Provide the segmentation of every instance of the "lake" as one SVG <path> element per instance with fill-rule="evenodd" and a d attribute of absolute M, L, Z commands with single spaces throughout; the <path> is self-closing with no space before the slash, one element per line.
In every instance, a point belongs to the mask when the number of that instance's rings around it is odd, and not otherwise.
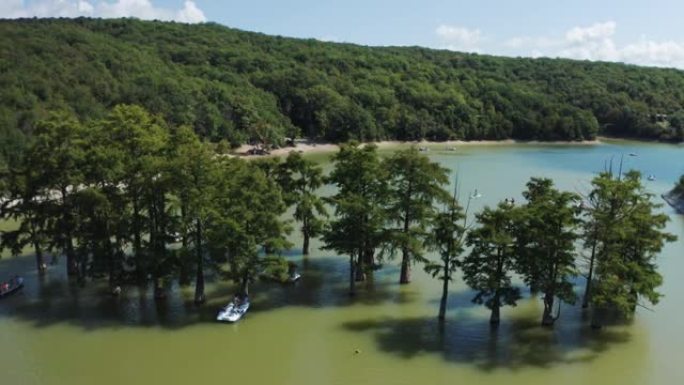
<path fill-rule="evenodd" d="M 563 304 L 561 317 L 552 330 L 539 328 L 543 304 L 524 291 L 525 298 L 516 308 L 503 307 L 501 327 L 494 331 L 488 324 L 489 311 L 470 302 L 473 295 L 458 278 L 451 286 L 446 324 L 441 329 L 436 321 L 441 284 L 414 266 L 412 284 L 399 287 L 398 261 L 387 261 L 371 282 L 361 284 L 356 299 L 346 297 L 348 258 L 317 250 L 321 243 L 312 242 L 312 255 L 304 260 L 297 249 L 285 254 L 299 265 L 304 278 L 294 286 L 259 283 L 252 288 L 252 308 L 239 324 L 220 324 L 213 321 L 218 308 L 230 299 L 233 287 L 209 275 L 208 302 L 199 309 L 192 304 L 193 287 L 181 288 L 171 282 L 167 300 L 154 302 L 151 287 L 126 287 L 120 298 L 107 297 L 105 283 L 90 283 L 82 290 L 66 281 L 63 261 L 49 267 L 46 277 L 38 279 L 31 256 L 0 259 L 0 278 L 19 273 L 27 277 L 24 292 L 0 301 L 0 372 L 2 383 L 9 384 L 221 384 L 231 383 L 260 384 L 491 384 L 672 384 L 684 381 L 684 366 L 681 358 L 684 336 L 679 324 L 684 314 L 684 217 L 666 206 L 662 209 L 672 217 L 667 229 L 681 239 L 665 247 L 658 263 L 664 277 L 663 300 L 651 311 L 639 307 L 634 322 L 597 331 L 590 328 L 580 307 Z M 587 194 L 591 178 L 613 157 L 615 167 L 623 155 L 624 169 L 634 168 L 656 176 L 656 181 L 644 182 L 657 197 L 668 190 L 684 171 L 684 146 L 618 141 L 595 145 L 517 145 L 463 146 L 448 152 L 444 145 L 433 145 L 427 155 L 451 169 L 458 170 L 462 197 L 476 189 L 483 197 L 471 201 L 470 214 L 510 196 L 522 202 L 521 193 L 530 176 L 552 177 L 560 188 Z M 329 167 L 328 154 L 311 155 Z M 299 235 L 293 233 L 292 241 L 300 247 Z M 583 279 L 577 279 L 578 294 L 582 292 Z"/>

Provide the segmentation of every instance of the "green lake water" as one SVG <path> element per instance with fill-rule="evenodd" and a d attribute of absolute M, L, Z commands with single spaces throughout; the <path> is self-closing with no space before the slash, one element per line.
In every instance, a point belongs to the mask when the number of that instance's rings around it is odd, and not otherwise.
<path fill-rule="evenodd" d="M 387 263 L 352 301 L 346 296 L 347 258 L 318 250 L 319 242 L 313 242 L 313 254 L 305 261 L 296 249 L 285 255 L 299 264 L 304 278 L 293 287 L 259 283 L 253 287 L 252 309 L 237 325 L 213 322 L 217 309 L 230 299 L 233 286 L 209 276 L 208 303 L 198 309 L 192 305 L 193 288 L 169 287 L 169 296 L 164 302 L 153 301 L 150 288 L 127 287 L 120 298 L 106 297 L 103 287 L 91 282 L 82 290 L 67 283 L 62 263 L 50 266 L 46 276 L 38 280 L 31 257 L 0 259 L 0 278 L 19 273 L 27 277 L 24 292 L 0 301 L 0 384 L 232 384 L 443 384 L 640 384 L 676 384 L 684 382 L 684 331 L 684 217 L 663 206 L 672 219 L 667 228 L 681 239 L 666 246 L 659 260 L 665 298 L 651 311 L 640 309 L 631 324 L 591 331 L 580 308 L 565 304 L 554 330 L 539 328 L 542 304 L 528 295 L 516 308 L 503 308 L 500 329 L 490 330 L 487 309 L 471 304 L 472 293 L 458 279 L 450 290 L 448 320 L 441 330 L 436 321 L 441 286 L 415 266 L 411 285 L 399 287 L 397 261 Z M 552 177 L 560 188 L 587 193 L 591 177 L 613 156 L 615 165 L 624 154 L 624 167 L 656 175 L 656 181 L 644 183 L 657 196 L 668 190 L 684 171 L 684 146 L 618 142 L 594 146 L 528 145 L 465 146 L 451 152 L 435 144 L 427 155 L 453 170 L 459 169 L 463 197 L 476 188 L 483 196 L 471 202 L 471 213 L 510 196 L 521 202 L 520 193 L 530 176 Z M 327 165 L 328 154 L 314 156 Z M 293 233 L 292 240 L 299 246 L 299 237 Z M 578 294 L 584 282 L 578 278 Z"/>

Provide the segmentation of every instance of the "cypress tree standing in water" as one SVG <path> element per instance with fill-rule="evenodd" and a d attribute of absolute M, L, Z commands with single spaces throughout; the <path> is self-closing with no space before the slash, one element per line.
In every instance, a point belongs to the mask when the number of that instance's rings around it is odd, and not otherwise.
<path fill-rule="evenodd" d="M 400 226 L 390 230 L 390 243 L 392 250 L 401 250 L 401 269 L 399 283 L 404 284 L 409 283 L 411 266 L 416 261 L 424 262 L 423 253 L 424 245 L 428 236 L 427 229 L 429 223 L 437 213 L 435 204 L 449 201 L 449 194 L 443 187 L 448 181 L 448 170 L 435 162 L 431 162 L 428 157 L 420 154 L 417 148 L 412 147 L 406 150 L 398 151 L 386 160 L 384 164 L 387 170 L 389 191 L 387 206 L 387 218 L 394 224 Z"/>
<path fill-rule="evenodd" d="M 597 229 L 595 239 L 595 271 L 590 282 L 591 292 L 587 295 L 593 308 L 592 326 L 597 328 L 602 326 L 608 313 L 630 318 L 643 298 L 652 304 L 657 304 L 661 295 L 656 289 L 662 284 L 662 277 L 657 270 L 656 257 L 666 242 L 677 240 L 675 236 L 664 231 L 666 224 L 669 219 L 666 215 L 655 211 L 661 206 L 652 202 L 653 195 L 647 192 L 641 182 L 641 174 L 636 171 L 631 171 L 618 178 L 610 173 L 603 173 L 592 181 L 593 189 L 588 197 L 591 203 L 590 220 Z"/>
<path fill-rule="evenodd" d="M 278 252 L 291 246 L 284 237 L 290 230 L 280 218 L 286 208 L 277 185 L 265 175 L 257 165 L 238 159 L 222 159 L 217 166 L 216 193 L 212 198 L 210 215 L 206 225 L 207 239 L 207 247 L 214 261 L 220 264 L 225 263 L 230 267 L 229 275 L 239 286 L 239 294 L 245 296 L 249 294 L 249 286 L 265 266 L 267 254 Z"/>
<path fill-rule="evenodd" d="M 430 246 L 440 254 L 440 262 L 428 262 L 425 266 L 425 271 L 442 281 L 442 292 L 438 317 L 439 321 L 444 321 L 446 312 L 449 284 L 453 280 L 453 275 L 458 268 L 461 262 L 459 258 L 464 249 L 464 237 L 466 233 L 465 222 L 466 215 L 456 199 L 456 192 L 454 192 L 454 196 L 452 200 L 448 202 L 444 211 L 437 214 L 433 221 L 431 237 L 429 239 Z"/>
<path fill-rule="evenodd" d="M 554 188 L 552 179 L 532 178 L 527 184 L 527 189 L 523 194 L 528 203 L 520 208 L 517 226 L 517 270 L 529 286 L 539 289 L 543 295 L 544 310 L 541 322 L 543 326 L 552 326 L 561 313 L 553 317 L 554 298 L 567 303 L 574 304 L 576 297 L 571 280 L 576 274 L 574 243 L 577 237 L 575 230 L 579 222 L 577 215 L 577 202 L 579 198 L 576 194 L 560 191 Z"/>
<path fill-rule="evenodd" d="M 355 281 L 364 279 L 365 273 L 372 268 L 376 248 L 380 245 L 383 239 L 383 227 L 386 221 L 383 206 L 387 192 L 385 172 L 381 165 L 375 145 L 370 144 L 361 146 L 354 141 L 341 146 L 340 151 L 333 156 L 334 168 L 327 180 L 337 187 L 337 193 L 328 199 L 335 211 L 334 219 L 330 222 L 323 235 L 324 247 L 349 256 L 350 272 L 349 294 L 355 295 Z"/>
<path fill-rule="evenodd" d="M 84 145 L 84 134 L 82 125 L 73 115 L 65 113 L 53 113 L 46 119 L 37 123 L 33 130 L 34 138 L 25 155 L 25 162 L 30 165 L 33 175 L 41 181 L 42 187 L 42 199 L 48 210 L 50 219 L 46 234 L 55 253 L 66 255 L 67 274 L 74 277 L 78 272 L 73 242 L 73 234 L 75 225 L 72 212 L 74 208 L 73 196 L 77 189 L 76 187 L 84 182 L 84 172 L 90 168 L 84 162 L 84 157 L 87 149 Z"/>
<path fill-rule="evenodd" d="M 310 238 L 320 235 L 323 229 L 324 221 L 320 218 L 328 216 L 323 199 L 317 194 L 317 190 L 323 185 L 322 169 L 311 160 L 303 157 L 300 153 L 292 151 L 281 165 L 281 169 L 286 176 L 278 179 L 284 180 L 283 193 L 286 202 L 295 205 L 294 218 L 301 223 L 301 231 L 303 238 L 302 254 L 309 255 Z"/>
<path fill-rule="evenodd" d="M 194 261 L 196 273 L 194 303 L 199 304 L 205 302 L 205 295 L 204 291 L 205 281 L 204 275 L 207 237 L 205 228 L 209 221 L 213 210 L 212 203 L 217 192 L 215 187 L 217 178 L 216 163 L 212 158 L 212 154 L 206 144 L 202 143 L 189 127 L 184 126 L 175 130 L 171 138 L 173 156 L 171 160 L 175 170 L 174 175 L 173 192 L 176 196 L 179 203 L 180 225 L 180 234 L 183 241 L 182 254 Z M 180 261 L 180 266 L 186 266 L 185 261 Z"/>
<path fill-rule="evenodd" d="M 517 213 L 517 209 L 506 203 L 501 203 L 494 209 L 487 207 L 480 213 L 476 215 L 478 227 L 470 231 L 467 237 L 467 244 L 472 247 L 471 251 L 464 259 L 462 268 L 465 282 L 478 293 L 472 301 L 478 304 L 484 304 L 491 310 L 490 323 L 497 326 L 500 321 L 500 308 L 506 305 L 515 306 L 517 301 L 520 297 L 520 290 L 512 285 L 511 276 L 515 268 L 515 256 L 514 251 L 515 231 L 514 227 Z"/>

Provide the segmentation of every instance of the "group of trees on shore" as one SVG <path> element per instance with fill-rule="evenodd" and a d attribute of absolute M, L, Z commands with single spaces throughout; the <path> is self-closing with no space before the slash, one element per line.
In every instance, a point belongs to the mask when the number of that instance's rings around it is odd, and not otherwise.
<path fill-rule="evenodd" d="M 4 162 L 21 161 L 21 154 L 30 141 L 36 121 L 45 119 L 50 110 L 69 110 L 81 120 L 103 119 L 115 104 L 137 104 L 163 117 L 173 126 L 189 125 L 200 137 L 214 141 L 226 140 L 234 145 L 247 142 L 282 143 L 285 137 L 302 136 L 318 140 L 342 142 L 352 139 L 366 141 L 389 139 L 410 140 L 480 139 L 567 140 L 593 139 L 597 134 L 665 140 L 684 140 L 684 72 L 672 69 L 646 68 L 620 64 L 554 59 L 506 58 L 412 47 L 372 47 L 270 36 L 237 30 L 210 23 L 195 25 L 128 19 L 107 20 L 80 18 L 0 20 L 0 157 Z"/>
<path fill-rule="evenodd" d="M 201 140 L 190 127 L 169 125 L 164 119 L 136 106 L 120 105 L 100 119 L 83 122 L 68 114 L 56 114 L 37 124 L 23 164 L 9 169 L 2 176 L 0 218 L 18 220 L 19 228 L 2 232 L 1 246 L 19 255 L 27 246 L 34 250 L 38 271 L 45 272 L 45 255 L 65 256 L 68 275 L 84 284 L 87 278 L 107 277 L 112 291 L 124 283 L 153 281 L 156 297 L 164 296 L 164 281 L 178 278 L 181 284 L 190 284 L 194 275 L 196 303 L 204 302 L 204 272 L 211 267 L 235 282 L 240 293 L 247 295 L 250 283 L 270 264 L 278 265 L 278 253 L 293 246 L 285 238 L 295 223 L 303 237 L 302 252 L 308 255 L 310 238 L 321 236 L 325 248 L 349 257 L 349 294 L 357 294 L 356 282 L 366 280 L 384 261 L 399 258 L 401 266 L 398 283 L 409 284 L 412 266 L 420 265 L 443 284 L 439 318 L 445 318 L 449 285 L 460 269 L 465 283 L 475 291 L 473 301 L 491 308 L 490 323 L 498 324 L 500 307 L 517 304 L 522 292 L 513 279 L 519 276 L 534 295 L 541 295 L 544 303 L 543 326 L 555 323 L 554 306 L 577 301 L 574 278 L 581 274 L 588 276 L 582 304 L 594 308 L 593 324 L 600 325 L 611 312 L 630 316 L 643 299 L 655 305 L 660 296 L 656 289 L 662 282 L 655 260 L 664 243 L 675 238 L 663 230 L 669 217 L 659 213 L 650 193 L 644 190 L 639 172 L 603 172 L 592 181 L 592 189 L 585 197 L 556 189 L 551 179 L 531 178 L 523 195 L 525 202 L 506 201 L 475 214 L 474 221 L 468 222 L 469 195 L 464 209 L 459 194 L 448 191 L 450 171 L 411 147 L 381 158 L 374 144 L 345 143 L 333 157 L 333 169 L 326 177 L 316 163 L 293 151 L 286 159 L 266 158 L 250 161 L 215 153 L 214 146 Z M 332 196 L 320 196 L 320 189 L 325 183 L 335 187 Z M 284 218 L 287 207 L 293 207 L 293 219 Z M 585 253 L 588 269 L 579 268 Z"/>

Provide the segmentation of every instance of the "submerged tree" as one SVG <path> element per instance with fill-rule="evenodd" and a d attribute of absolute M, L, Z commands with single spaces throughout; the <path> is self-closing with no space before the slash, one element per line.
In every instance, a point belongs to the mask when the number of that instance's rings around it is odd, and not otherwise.
<path fill-rule="evenodd" d="M 4 179 L 6 190 L 9 194 L 6 198 L 3 216 L 22 220 L 18 230 L 5 235 L 5 246 L 19 253 L 26 243 L 32 244 L 36 255 L 38 270 L 42 272 L 46 266 L 42 258 L 46 249 L 67 255 L 67 266 L 69 275 L 73 275 L 75 266 L 74 262 L 72 205 L 71 196 L 81 182 L 82 150 L 81 140 L 82 132 L 81 124 L 72 115 L 65 113 L 53 113 L 33 126 L 33 139 L 25 152 L 23 165 L 15 165 L 7 171 Z"/>
<path fill-rule="evenodd" d="M 384 162 L 388 178 L 388 197 L 386 205 L 387 217 L 392 223 L 400 226 L 391 230 L 390 242 L 393 249 L 401 250 L 402 258 L 401 263 L 400 284 L 406 284 L 410 282 L 410 274 L 411 264 L 417 261 L 423 261 L 423 250 L 428 234 L 427 230 L 429 222 L 437 214 L 436 203 L 443 203 L 449 201 L 449 194 L 443 187 L 448 181 L 448 170 L 437 163 L 430 161 L 428 157 L 420 154 L 417 148 L 413 147 L 405 150 L 398 151 Z"/>
<path fill-rule="evenodd" d="M 77 274 L 77 267 L 73 241 L 75 224 L 72 213 L 74 209 L 73 195 L 84 182 L 84 134 L 82 124 L 69 114 L 61 113 L 54 113 L 44 120 L 37 123 L 34 129 L 34 138 L 25 155 L 25 162 L 32 170 L 28 175 L 42 185 L 43 194 L 40 198 L 45 205 L 48 212 L 49 219 L 47 223 L 46 234 L 54 251 L 58 254 L 66 254 L 68 275 L 73 276 Z"/>
<path fill-rule="evenodd" d="M 247 296 L 249 292 L 249 285 L 256 277 L 258 272 L 265 266 L 267 254 L 277 252 L 291 246 L 284 237 L 290 230 L 281 219 L 286 207 L 283 202 L 279 188 L 256 165 L 237 159 L 223 159 L 218 166 L 217 185 L 212 210 L 207 221 L 208 248 L 215 262 L 229 264 L 229 274 L 239 285 L 239 294 Z"/>
<path fill-rule="evenodd" d="M 361 147 L 355 141 L 341 146 L 340 151 L 333 157 L 334 167 L 328 181 L 337 187 L 337 193 L 328 199 L 335 209 L 335 216 L 326 229 L 323 236 L 325 248 L 350 256 L 350 295 L 355 293 L 354 280 L 362 279 L 366 270 L 372 268 L 376 248 L 381 244 L 383 237 L 383 226 L 385 222 L 385 212 L 382 205 L 386 195 L 386 186 L 385 175 L 377 154 L 377 147 L 371 144 Z"/>
<path fill-rule="evenodd" d="M 47 235 L 48 221 L 49 216 L 45 199 L 45 190 L 37 184 L 32 171 L 22 168 L 18 173 L 16 169 L 6 179 L 6 189 L 0 218 L 4 220 L 10 219 L 19 222 L 18 229 L 3 231 L 0 249 L 9 249 L 13 255 L 20 255 L 25 247 L 33 247 L 36 263 L 36 268 L 39 274 L 44 274 L 46 269 L 44 258 L 45 251 L 50 247 L 49 239 Z"/>
<path fill-rule="evenodd" d="M 303 238 L 302 251 L 304 255 L 309 255 L 310 238 L 320 235 L 323 229 L 324 221 L 320 218 L 328 215 L 323 199 L 317 194 L 317 190 L 323 185 L 322 169 L 311 160 L 304 158 L 300 153 L 292 151 L 281 166 L 282 172 L 287 175 L 278 179 L 286 181 L 283 187 L 283 193 L 286 202 L 295 206 L 294 215 L 295 220 L 301 222 L 301 231 Z"/>
<path fill-rule="evenodd" d="M 168 147 L 169 133 L 163 120 L 150 114 L 139 106 L 118 105 L 99 124 L 103 133 L 102 144 L 111 147 L 121 164 L 122 174 L 121 184 L 124 188 L 131 211 L 128 217 L 134 259 L 133 260 L 139 280 L 144 279 L 146 272 L 152 271 L 158 287 L 160 271 L 163 257 L 156 253 L 165 253 L 163 246 L 167 208 L 166 196 L 171 182 L 166 154 Z M 161 288 L 157 287 L 158 295 Z"/>
<path fill-rule="evenodd" d="M 594 307 L 593 327 L 600 327 L 603 323 L 606 312 L 613 311 L 622 316 L 631 316 L 639 304 L 639 298 L 644 298 L 652 304 L 657 304 L 661 295 L 656 289 L 662 284 L 662 277 L 657 270 L 656 257 L 666 242 L 674 241 L 676 237 L 664 231 L 668 218 L 665 214 L 655 212 L 661 206 L 652 202 L 653 195 L 647 192 L 641 183 L 641 174 L 636 171 L 629 171 L 624 176 L 616 177 L 609 173 L 603 173 L 592 181 L 593 189 L 589 195 L 590 207 L 590 220 L 596 229 L 595 241 L 595 270 L 590 283 L 589 303 Z"/>
<path fill-rule="evenodd" d="M 172 192 L 176 195 L 180 217 L 178 228 L 182 243 L 181 253 L 194 261 L 196 273 L 194 303 L 199 304 L 205 301 L 204 286 L 205 288 L 204 265 L 206 250 L 207 235 L 205 229 L 214 209 L 213 205 L 215 197 L 219 193 L 216 189 L 218 174 L 216 170 L 216 163 L 209 148 L 185 125 L 173 131 L 171 138 L 173 174 L 174 179 Z M 181 260 L 179 264 L 185 266 L 185 261 Z"/>
<path fill-rule="evenodd" d="M 480 304 L 484 303 L 491 310 L 490 323 L 496 326 L 500 321 L 500 307 L 507 305 L 515 306 L 517 301 L 520 297 L 520 290 L 512 285 L 511 276 L 515 268 L 514 242 L 515 231 L 514 227 L 517 213 L 517 209 L 506 203 L 501 203 L 494 209 L 487 207 L 480 213 L 476 215 L 478 227 L 470 231 L 467 237 L 467 244 L 472 247 L 471 252 L 464 258 L 462 268 L 466 283 L 477 292 L 472 302 Z"/>
<path fill-rule="evenodd" d="M 466 232 L 465 223 L 466 214 L 458 203 L 455 192 L 453 199 L 448 202 L 443 212 L 437 213 L 433 220 L 432 229 L 432 234 L 429 240 L 429 245 L 439 253 L 440 258 L 440 262 L 430 262 L 425 265 L 425 271 L 442 281 L 442 292 L 438 317 L 440 321 L 444 321 L 446 311 L 449 286 L 455 272 L 461 264 L 460 257 L 463 252 Z"/>
<path fill-rule="evenodd" d="M 74 214 L 76 224 L 74 233 L 79 271 L 78 276 L 80 283 L 84 284 L 87 275 L 95 277 L 107 274 L 110 292 L 115 293 L 118 286 L 124 252 L 124 226 L 122 226 L 122 212 L 120 208 L 124 198 L 113 184 L 85 187 L 74 193 Z"/>
<path fill-rule="evenodd" d="M 126 155 L 116 144 L 109 126 L 100 121 L 89 122 L 80 139 L 82 143 L 82 163 L 79 170 L 82 176 L 81 184 L 72 193 L 72 203 L 74 219 L 74 240 L 75 238 L 77 275 L 80 283 L 84 284 L 87 276 L 95 277 L 105 273 L 109 275 L 110 289 L 112 293 L 118 292 L 117 287 L 125 275 L 126 248 L 130 246 L 130 221 L 129 198 L 124 187 L 124 183 L 126 176 L 124 167 Z"/>
<path fill-rule="evenodd" d="M 579 222 L 577 215 L 577 202 L 579 197 L 572 193 L 562 192 L 554 188 L 552 180 L 543 178 L 532 178 L 527 184 L 527 189 L 523 194 L 528 203 L 520 208 L 520 215 L 517 221 L 517 270 L 529 286 L 536 288 L 543 293 L 544 312 L 542 318 L 542 325 L 551 327 L 559 315 L 553 316 L 554 298 L 567 303 L 574 304 L 576 297 L 571 280 L 576 274 L 574 243 L 577 237 L 575 230 Z"/>

